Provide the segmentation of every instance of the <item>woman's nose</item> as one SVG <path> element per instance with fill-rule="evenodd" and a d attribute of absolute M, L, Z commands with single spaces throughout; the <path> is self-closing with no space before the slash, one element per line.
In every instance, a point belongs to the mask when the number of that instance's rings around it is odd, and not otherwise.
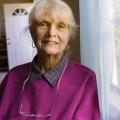
<path fill-rule="evenodd" d="M 47 36 L 52 37 L 56 37 L 57 33 L 57 30 L 55 26 L 53 25 L 52 24 L 47 32 Z"/>

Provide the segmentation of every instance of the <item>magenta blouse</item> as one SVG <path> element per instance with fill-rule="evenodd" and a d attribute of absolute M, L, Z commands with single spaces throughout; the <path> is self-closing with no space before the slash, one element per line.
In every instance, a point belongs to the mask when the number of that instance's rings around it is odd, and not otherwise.
<path fill-rule="evenodd" d="M 61 76 L 55 86 L 52 86 L 47 82 L 43 79 L 39 80 L 40 79 L 36 79 L 33 81 L 27 81 L 29 77 L 31 65 L 31 63 L 26 63 L 28 64 L 21 65 L 16 67 L 9 71 L 5 78 L 0 86 L 0 120 L 100 120 L 100 112 L 99 107 L 98 94 L 96 80 L 95 73 L 88 68 L 82 65 L 76 63 L 72 63 L 66 66 Z"/>

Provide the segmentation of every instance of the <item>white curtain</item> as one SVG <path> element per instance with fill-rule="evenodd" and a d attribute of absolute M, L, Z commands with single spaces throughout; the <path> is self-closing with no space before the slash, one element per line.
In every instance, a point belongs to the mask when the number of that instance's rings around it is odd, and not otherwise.
<path fill-rule="evenodd" d="M 80 48 L 81 54 L 81 63 L 89 67 L 95 71 L 97 76 L 97 80 L 99 93 L 100 106 L 101 112 L 101 120 L 109 120 L 109 100 L 110 86 L 110 82 L 112 78 L 112 71 L 113 47 L 113 40 L 114 36 L 112 22 L 112 4 L 111 0 L 79 0 L 80 6 L 80 42 L 81 50 Z"/>

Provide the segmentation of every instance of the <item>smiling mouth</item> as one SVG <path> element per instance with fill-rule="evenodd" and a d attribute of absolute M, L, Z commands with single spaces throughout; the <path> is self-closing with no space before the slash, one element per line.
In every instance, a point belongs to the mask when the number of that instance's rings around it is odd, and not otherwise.
<path fill-rule="evenodd" d="M 49 40 L 44 40 L 43 43 L 46 44 L 60 44 L 58 42 Z"/>

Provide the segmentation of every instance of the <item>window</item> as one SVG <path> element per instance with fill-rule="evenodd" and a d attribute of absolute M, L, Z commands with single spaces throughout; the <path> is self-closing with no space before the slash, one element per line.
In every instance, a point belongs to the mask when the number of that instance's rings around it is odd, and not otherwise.
<path fill-rule="evenodd" d="M 114 71 L 112 83 L 114 86 L 120 89 L 120 1 L 116 0 L 115 1 L 113 0 L 113 13 L 114 19 L 113 17 L 114 32 L 114 41 L 115 45 L 114 52 Z"/>
<path fill-rule="evenodd" d="M 14 11 L 12 14 L 12 16 L 16 16 L 17 14 L 17 16 L 24 15 L 28 15 L 28 13 L 25 9 L 21 8 L 18 8 L 15 10 Z"/>
<path fill-rule="evenodd" d="M 100 0 L 96 1 L 80 0 L 80 23 L 81 51 L 81 63 L 86 65 L 91 68 L 96 72 L 98 87 L 99 93 L 99 97 L 101 112 L 101 119 L 104 120 L 120 120 L 120 92 L 119 88 L 120 84 L 119 84 L 120 79 L 118 75 L 119 69 L 120 69 L 117 64 L 118 64 L 118 60 L 120 62 L 117 57 L 117 51 L 118 47 L 116 47 L 116 39 L 118 32 L 116 32 L 116 27 L 115 22 L 117 18 L 115 15 L 118 14 L 118 10 L 120 10 L 120 0 Z M 114 72 L 113 69 L 113 60 L 114 62 Z M 111 84 L 112 87 L 110 87 L 110 82 Z M 119 14 L 120 16 L 120 11 Z"/>
<path fill-rule="evenodd" d="M 120 98 L 120 0 L 112 0 L 113 4 L 113 23 L 114 39 L 114 51 L 113 66 L 113 78 L 111 82 L 110 99 L 111 97 L 110 102 L 110 114 L 112 115 L 111 118 L 111 119 L 118 120 L 120 119 L 120 102 L 119 104 Z"/>

